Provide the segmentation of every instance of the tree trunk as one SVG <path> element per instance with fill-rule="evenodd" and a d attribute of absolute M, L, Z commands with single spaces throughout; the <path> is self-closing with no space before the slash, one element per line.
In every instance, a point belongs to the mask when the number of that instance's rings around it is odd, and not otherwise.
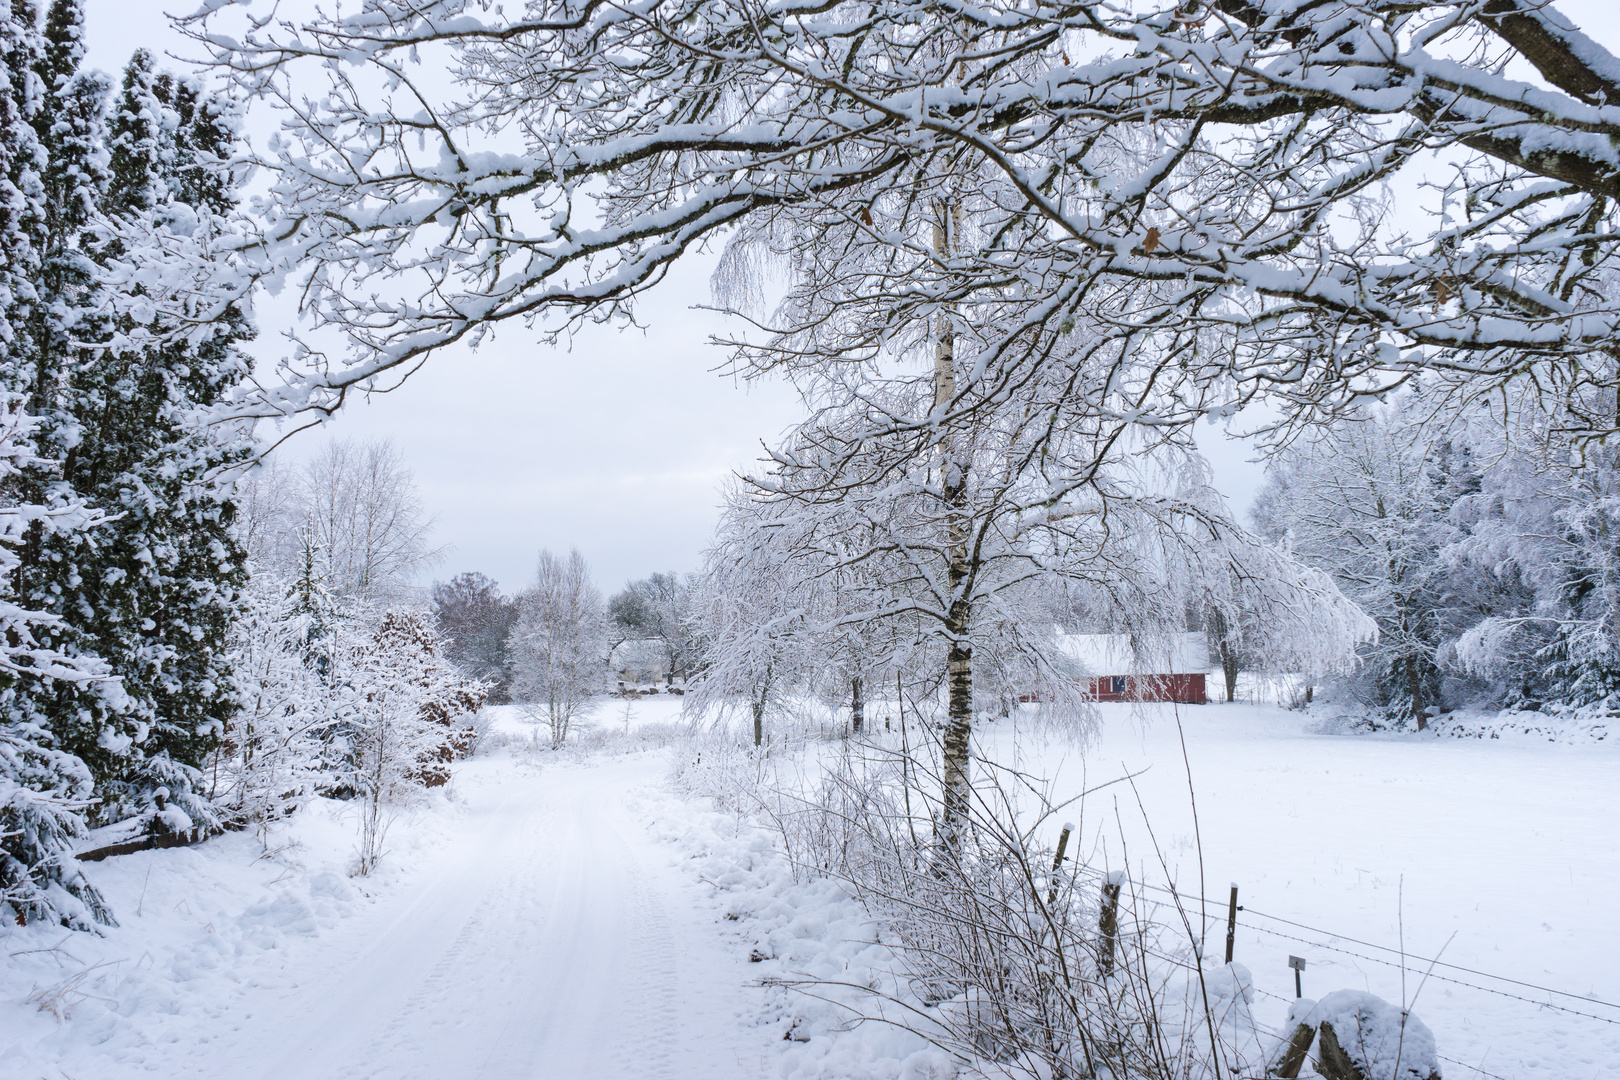
<path fill-rule="evenodd" d="M 756 748 L 762 746 L 763 738 L 763 718 L 768 700 L 772 677 L 771 665 L 767 665 L 763 679 L 752 702 L 754 744 Z"/>
<path fill-rule="evenodd" d="M 1417 656 L 1408 656 L 1406 663 L 1412 712 L 1416 722 L 1417 730 L 1421 731 L 1425 729 L 1427 721 L 1422 689 L 1420 669 Z"/>
<path fill-rule="evenodd" d="M 947 658 L 948 697 L 947 726 L 943 742 L 943 788 L 939 837 L 944 855 L 953 861 L 960 851 L 962 826 L 968 816 L 970 787 L 969 750 L 972 722 L 972 663 L 970 594 L 972 569 L 968 553 L 968 465 L 951 435 L 949 426 L 942 424 L 940 465 L 947 524 L 947 576 L 951 597 L 945 629 L 949 639 Z M 954 329 L 946 312 L 936 316 L 935 383 L 936 418 L 955 398 Z M 952 235 L 961 211 L 956 204 L 941 200 L 937 205 L 938 215 L 933 236 L 936 253 L 945 258 L 952 252 Z"/>
<path fill-rule="evenodd" d="M 851 731 L 855 734 L 862 733 L 864 722 L 864 704 L 862 679 L 858 675 L 851 678 L 851 692 L 852 696 L 851 711 Z"/>
<path fill-rule="evenodd" d="M 945 853 L 953 859 L 960 852 L 962 826 L 968 816 L 970 783 L 969 756 L 972 716 L 971 646 L 959 639 L 952 642 L 948 652 L 948 721 L 943 743 L 943 790 L 940 838 Z"/>
<path fill-rule="evenodd" d="M 1209 626 L 1214 638 L 1224 680 L 1226 702 L 1230 703 L 1235 700 L 1235 689 L 1239 672 L 1239 656 L 1234 643 L 1231 639 L 1230 628 L 1224 613 L 1217 608 L 1210 611 Z"/>

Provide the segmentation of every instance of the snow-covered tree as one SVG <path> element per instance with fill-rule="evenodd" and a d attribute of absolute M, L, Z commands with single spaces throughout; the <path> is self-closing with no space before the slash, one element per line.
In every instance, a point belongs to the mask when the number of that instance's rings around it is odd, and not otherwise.
<path fill-rule="evenodd" d="M 148 812 L 156 829 L 211 822 L 196 770 L 233 704 L 222 644 L 244 570 L 232 536 L 229 482 L 218 470 L 245 458 L 250 446 L 244 426 L 201 424 L 196 410 L 215 406 L 248 370 L 234 344 L 249 333 L 241 305 L 179 298 L 149 318 L 138 336 L 133 311 L 152 298 L 156 285 L 134 247 L 180 251 L 205 276 L 219 266 L 212 246 L 234 201 L 232 176 L 225 167 L 235 139 L 235 117 L 229 101 L 152 70 L 150 56 L 137 52 L 110 118 L 102 76 L 80 73 L 84 14 L 80 0 L 54 0 L 40 34 L 33 4 L 14 4 L 6 25 L 15 33 L 20 116 L 33 130 L 15 132 L 17 150 L 32 148 L 31 177 L 13 190 L 28 193 L 35 263 L 3 365 L 7 391 L 24 395 L 48 471 L 23 470 L 15 482 L 27 502 L 80 499 L 103 511 L 88 540 L 38 530 L 21 546 L 14 584 L 20 604 L 58 617 L 42 630 L 50 646 L 70 655 L 103 659 L 123 683 L 116 701 L 103 681 L 25 687 L 15 706 L 29 709 L 57 746 L 82 759 L 96 781 L 95 817 L 102 821 Z"/>
<path fill-rule="evenodd" d="M 507 645 L 513 671 L 512 696 L 548 724 L 553 750 L 562 747 L 572 723 L 589 713 L 608 686 L 608 640 L 607 617 L 600 590 L 593 584 L 587 563 L 576 549 L 564 559 L 544 549 L 539 556 L 536 581 L 517 597 L 519 615 Z"/>
<path fill-rule="evenodd" d="M 44 101 L 32 121 L 45 161 L 43 173 L 44 248 L 37 286 L 41 302 L 35 308 L 29 333 L 35 359 L 32 407 L 42 418 L 44 436 L 71 442 L 72 422 L 60 411 L 65 405 L 56 382 L 94 355 L 81 344 L 104 336 L 91 225 L 103 201 L 109 179 L 107 147 L 107 99 L 111 87 L 104 73 L 79 71 L 83 55 L 84 16 L 82 0 L 53 0 L 46 16 L 43 47 L 35 67 Z"/>
<path fill-rule="evenodd" d="M 427 541 L 434 522 L 424 511 L 410 471 L 399 449 L 390 441 L 331 441 L 304 466 L 298 506 L 300 525 L 326 553 L 331 587 L 338 596 L 368 603 L 380 603 L 398 597 L 439 554 Z"/>
<path fill-rule="evenodd" d="M 306 579 L 302 590 L 267 572 L 253 574 L 231 628 L 228 656 L 239 701 L 206 765 L 209 799 L 234 823 L 260 829 L 296 810 L 313 792 L 336 783 L 326 745 L 336 719 L 351 712 L 352 687 L 328 681 L 330 653 L 315 642 L 334 636 L 319 626 L 325 621 L 308 594 L 314 585 Z"/>
<path fill-rule="evenodd" d="M 1223 670 L 1226 700 L 1233 701 L 1236 673 L 1242 669 L 1304 675 L 1308 686 L 1327 676 L 1342 675 L 1355 670 L 1359 651 L 1379 641 L 1378 623 L 1324 570 L 1308 565 L 1278 544 L 1236 534 L 1227 538 L 1233 549 L 1225 568 L 1214 566 L 1198 600 Z"/>
<path fill-rule="evenodd" d="M 615 643 L 632 640 L 656 640 L 663 650 L 666 680 L 672 685 L 677 676 L 687 678 L 695 659 L 691 634 L 692 581 L 673 572 L 655 573 L 646 578 L 628 582 L 623 590 L 613 595 L 608 602 L 608 613 L 613 625 Z"/>
<path fill-rule="evenodd" d="M 1504 704 L 1533 708 L 1546 701 L 1582 705 L 1608 698 L 1620 688 L 1620 566 L 1615 539 L 1620 533 L 1620 460 L 1612 448 L 1592 447 L 1575 462 L 1547 431 L 1506 430 L 1475 424 L 1481 455 L 1491 462 L 1476 490 L 1461 499 L 1453 514 L 1460 535 L 1443 553 L 1452 587 L 1448 612 L 1451 633 L 1446 657 L 1451 667 L 1490 680 L 1493 698 Z"/>
<path fill-rule="evenodd" d="M 1479 475 L 1466 448 L 1423 437 L 1418 419 L 1425 402 L 1409 398 L 1320 433 L 1296 447 L 1274 465 L 1253 511 L 1260 530 L 1288 545 L 1300 558 L 1328 572 L 1349 597 L 1377 621 L 1379 635 L 1360 650 L 1366 664 L 1360 694 L 1369 704 L 1411 717 L 1421 730 L 1438 703 L 1442 674 L 1439 658 L 1445 640 L 1448 575 L 1440 553 L 1459 536 L 1450 512 L 1460 499 L 1478 488 Z"/>
<path fill-rule="evenodd" d="M 235 530 L 239 541 L 257 571 L 288 575 L 295 573 L 301 562 L 306 531 L 303 511 L 301 478 L 285 456 L 272 452 L 238 479 L 236 493 L 237 512 Z"/>
<path fill-rule="evenodd" d="M 12 584 L 19 563 L 18 548 L 40 532 L 85 538 L 101 516 L 78 502 L 60 499 L 49 505 L 19 503 L 9 497 L 0 504 L 0 913 L 22 923 L 49 921 L 80 929 L 114 921 L 111 913 L 72 857 L 73 842 L 85 832 L 84 814 L 93 803 L 94 780 L 88 768 L 41 723 L 34 702 L 57 686 L 102 685 L 102 697 L 118 705 L 119 687 L 103 663 L 89 658 L 69 656 L 48 646 L 46 635 L 56 618 L 18 606 Z M 41 466 L 31 442 L 38 420 L 24 412 L 16 394 L 0 398 L 0 489 L 9 490 L 21 472 Z"/>
<path fill-rule="evenodd" d="M 84 814 L 93 806 L 94 776 L 48 721 L 47 704 L 60 697 L 85 696 L 113 710 L 124 704 L 120 688 L 100 660 L 59 644 L 62 623 L 19 582 L 23 565 L 48 541 L 80 553 L 104 516 L 86 506 L 55 479 L 61 461 L 44 459 L 39 448 L 60 448 L 42 429 L 60 429 L 53 392 L 62 369 L 48 359 L 75 318 L 76 297 L 49 295 L 51 283 L 76 276 L 85 269 L 64 237 L 73 231 L 74 214 L 86 211 L 63 168 L 53 169 L 48 145 L 72 142 L 81 133 L 83 94 L 50 76 L 77 63 L 56 10 L 48 39 L 41 36 L 32 4 L 13 4 L 0 11 L 0 487 L 6 494 L 0 505 L 0 703 L 0 906 L 19 922 L 52 921 L 82 929 L 113 917 L 71 857 L 71 844 L 85 829 Z"/>
<path fill-rule="evenodd" d="M 239 482 L 237 534 L 259 567 L 284 575 L 296 574 L 307 539 L 320 548 L 329 590 L 340 598 L 364 604 L 388 603 L 409 592 L 419 574 L 441 556 L 429 540 L 435 521 L 425 512 L 410 469 L 399 449 L 390 440 L 336 440 L 326 444 L 304 462 L 289 461 L 282 451 L 270 454 Z"/>
<path fill-rule="evenodd" d="M 835 365 L 974 303 L 999 302 L 1004 314 L 962 357 L 965 371 L 1020 354 L 1035 367 L 1076 316 L 1096 317 L 1116 343 L 1153 338 L 1159 347 L 1116 352 L 1112 383 L 1129 385 L 1170 355 L 1181 394 L 1117 407 L 1160 429 L 1269 397 L 1286 428 L 1331 417 L 1424 371 L 1433 373 L 1436 406 L 1526 384 L 1567 405 L 1578 436 L 1614 431 L 1614 412 L 1586 407 L 1588 387 L 1613 388 L 1620 293 L 1604 284 L 1615 267 L 1620 167 L 1612 151 L 1620 62 L 1545 0 L 1170 1 L 948 8 L 764 5 L 688 0 L 633 14 L 548 0 L 494 7 L 476 0 L 376 0 L 363 19 L 335 13 L 254 22 L 236 3 L 208 4 L 192 26 L 244 88 L 284 109 L 284 133 L 259 156 L 273 187 L 249 274 L 307 273 L 309 314 L 352 340 L 346 365 L 316 349 L 262 410 L 322 409 L 441 348 L 544 315 L 558 323 L 619 315 L 684 252 L 726 235 L 743 279 L 760 250 L 783 252 L 801 289 L 772 322 L 799 337 L 756 360 L 767 366 Z M 961 205 L 977 240 L 938 258 L 927 235 L 941 199 Z M 416 65 L 443 66 L 450 78 L 426 83 L 411 77 Z M 1396 216 L 1379 193 L 1415 191 Z"/>
<path fill-rule="evenodd" d="M 691 626 L 699 649 L 696 676 L 689 684 L 682 710 L 693 717 L 724 721 L 739 705 L 748 711 L 755 747 L 765 744 L 767 718 L 787 704 L 824 659 L 816 649 L 808 619 L 811 602 L 804 563 L 794 560 L 784 532 L 772 527 L 771 508 L 740 488 L 729 489 L 713 545 L 705 552 L 704 566 L 695 583 Z"/>
<path fill-rule="evenodd" d="M 518 615 L 517 603 L 502 594 L 496 582 L 481 573 L 461 573 L 448 582 L 435 582 L 430 593 L 439 630 L 445 637 L 445 655 L 466 674 L 490 685 L 490 702 L 498 704 L 508 701 L 511 673 L 506 645 Z"/>
<path fill-rule="evenodd" d="M 444 688 L 447 671 L 423 645 L 431 636 L 421 615 L 386 614 L 369 641 L 355 642 L 347 652 L 345 672 L 354 690 L 354 711 L 349 731 L 349 780 L 358 794 L 360 820 L 359 873 L 369 875 L 384 854 L 387 831 L 397 811 L 415 802 L 426 787 L 424 766 L 439 759 L 446 732 L 429 707 Z"/>
<path fill-rule="evenodd" d="M 214 822 L 197 771 L 235 705 L 224 643 L 246 567 L 232 531 L 234 508 L 226 467 L 245 461 L 252 450 L 249 431 L 239 425 L 206 425 L 198 412 L 219 403 L 248 373 L 249 362 L 236 346 L 252 333 L 243 308 L 191 303 L 156 321 L 177 332 L 144 345 L 119 341 L 128 318 L 108 326 L 111 339 L 60 371 L 59 407 L 73 431 L 62 461 L 62 480 L 92 503 L 111 510 L 92 548 L 74 553 L 46 546 L 22 573 L 26 589 L 60 613 L 77 649 L 103 657 L 122 678 L 130 706 L 114 716 L 94 703 L 64 700 L 49 707 L 52 727 L 97 773 L 101 820 L 178 810 L 195 826 Z M 138 50 L 127 69 L 107 128 L 108 174 L 98 211 L 115 224 L 91 252 L 103 264 L 125 258 L 129 242 L 118 230 L 134 229 L 205 254 L 220 220 L 234 209 L 234 176 L 226 169 L 236 141 L 238 118 L 230 100 L 205 93 L 197 84 L 154 70 L 150 55 Z"/>

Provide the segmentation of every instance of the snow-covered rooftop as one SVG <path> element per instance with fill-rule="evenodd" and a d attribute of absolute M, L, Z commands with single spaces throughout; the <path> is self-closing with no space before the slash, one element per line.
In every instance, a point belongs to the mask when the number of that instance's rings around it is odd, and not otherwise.
<path fill-rule="evenodd" d="M 1175 674 L 1207 671 L 1210 665 L 1205 634 L 1196 632 L 1182 633 L 1149 639 L 1138 638 L 1133 648 L 1131 634 L 1072 634 L 1059 632 L 1058 647 L 1068 656 L 1079 662 L 1087 673 L 1094 675 Z"/>

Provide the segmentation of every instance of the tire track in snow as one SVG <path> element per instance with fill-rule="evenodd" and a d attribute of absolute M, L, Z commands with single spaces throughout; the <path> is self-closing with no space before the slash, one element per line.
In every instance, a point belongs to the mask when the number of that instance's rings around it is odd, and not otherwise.
<path fill-rule="evenodd" d="M 297 972 L 296 1007 L 251 1020 L 209 1053 L 213 1066 L 197 1074 L 262 1076 L 266 1080 L 482 1080 L 740 1080 L 753 1074 L 736 1063 L 761 1058 L 760 1032 L 736 1028 L 734 1018 L 747 976 L 707 914 L 687 913 L 698 895 L 625 807 L 634 789 L 657 779 L 662 763 L 645 758 L 616 760 L 594 767 L 550 766 L 538 777 L 501 763 L 478 763 L 498 775 L 465 793 L 470 810 L 462 839 L 417 869 L 416 880 L 371 915 L 377 922 L 351 926 L 316 958 L 322 966 Z"/>
<path fill-rule="evenodd" d="M 641 976 L 634 1013 L 626 1020 L 633 1025 L 637 1036 L 633 1043 L 625 1043 L 625 1049 L 631 1054 L 621 1054 L 625 1075 L 649 1075 L 660 1080 L 668 1080 L 674 1076 L 672 1053 L 678 1035 L 673 1007 L 680 989 L 676 979 L 677 957 L 670 921 L 659 899 L 652 889 L 643 862 L 632 855 L 628 863 L 636 939 L 640 945 Z"/>

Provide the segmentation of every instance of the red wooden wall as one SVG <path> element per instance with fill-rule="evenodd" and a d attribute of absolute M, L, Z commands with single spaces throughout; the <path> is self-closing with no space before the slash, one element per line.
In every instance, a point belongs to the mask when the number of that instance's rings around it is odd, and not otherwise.
<path fill-rule="evenodd" d="M 1189 674 L 1168 674 L 1133 676 L 1109 676 L 1093 677 L 1088 680 L 1088 693 L 1094 700 L 1108 702 L 1132 701 L 1206 704 L 1206 676 L 1202 673 Z"/>

